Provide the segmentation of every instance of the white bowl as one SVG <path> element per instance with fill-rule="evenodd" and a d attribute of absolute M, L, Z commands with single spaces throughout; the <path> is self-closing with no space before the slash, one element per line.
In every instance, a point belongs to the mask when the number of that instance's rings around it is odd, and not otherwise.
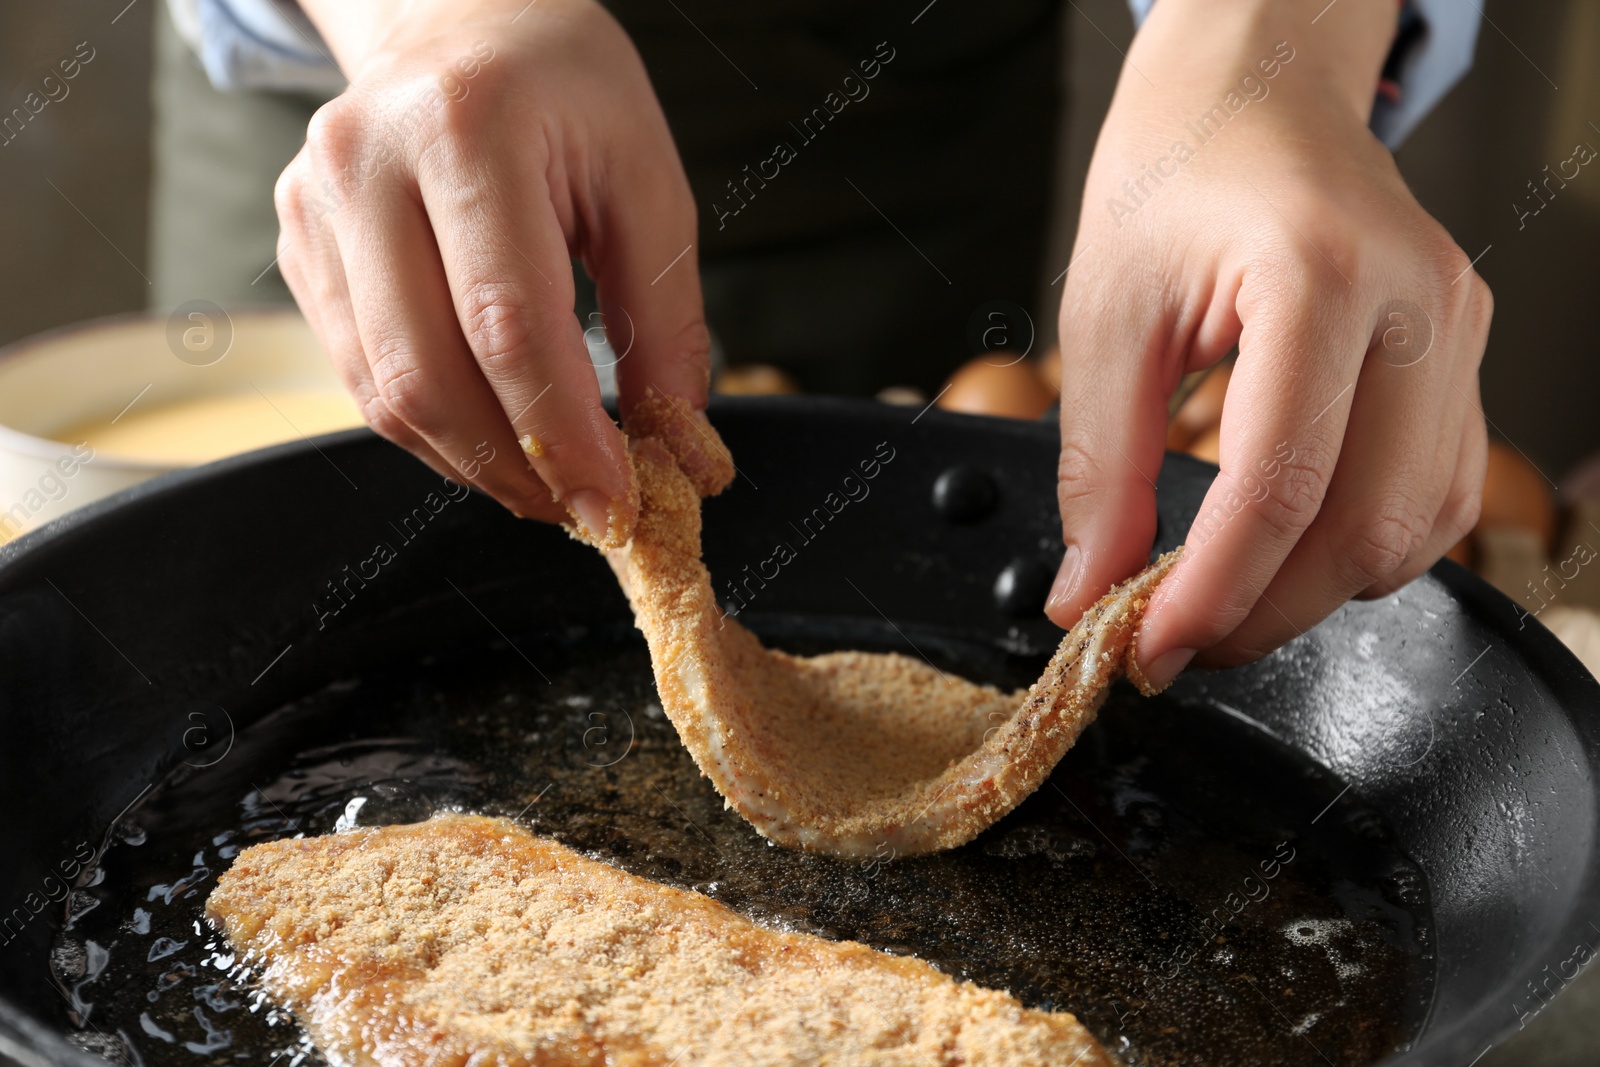
<path fill-rule="evenodd" d="M 117 316 L 50 331 L 0 349 L 0 544 L 86 503 L 187 464 L 179 461 L 131 457 L 59 440 L 78 427 L 138 417 L 156 425 L 163 407 L 210 397 L 234 397 L 233 404 L 271 406 L 270 395 L 314 393 L 345 394 L 304 317 L 292 307 L 223 312 L 213 307 L 188 308 L 168 319 L 150 315 Z M 242 450 L 221 439 L 201 443 L 191 461 L 203 462 Z M 284 417 L 276 440 L 254 440 L 252 447 L 296 439 L 301 432 Z M 352 402 L 347 425 L 361 424 Z"/>

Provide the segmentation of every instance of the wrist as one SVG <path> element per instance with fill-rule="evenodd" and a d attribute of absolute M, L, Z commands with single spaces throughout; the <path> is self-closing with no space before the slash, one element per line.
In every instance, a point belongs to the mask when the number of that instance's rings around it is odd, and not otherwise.
<path fill-rule="evenodd" d="M 444 37 L 456 37 L 474 28 L 498 27 L 501 31 L 527 26 L 535 17 L 548 18 L 554 8 L 569 8 L 574 0 L 540 0 L 536 10 L 525 0 L 414 0 L 399 6 L 392 0 L 300 0 L 303 10 L 317 28 L 343 73 L 353 82 L 374 56 L 414 49 Z"/>
<path fill-rule="evenodd" d="M 1184 73 L 1205 66 L 1224 79 L 1235 76 L 1232 67 L 1253 68 L 1264 59 L 1293 50 L 1298 83 L 1316 95 L 1335 100 L 1366 123 L 1370 115 L 1382 67 L 1395 35 L 1398 0 L 1339 0 L 1324 7 L 1317 3 L 1289 5 L 1279 0 L 1241 0 L 1221 6 L 1210 0 L 1158 0 L 1131 47 L 1128 58 L 1160 89 L 1171 79 L 1184 81 Z"/>

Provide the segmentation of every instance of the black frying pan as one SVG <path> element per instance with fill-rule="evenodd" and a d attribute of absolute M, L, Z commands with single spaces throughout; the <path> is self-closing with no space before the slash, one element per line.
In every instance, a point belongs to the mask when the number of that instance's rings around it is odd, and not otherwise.
<path fill-rule="evenodd" d="M 127 923 L 132 900 L 222 823 L 256 837 L 329 830 L 356 788 L 368 797 L 365 822 L 422 817 L 443 803 L 497 810 L 652 877 L 700 888 L 756 916 L 927 956 L 952 973 L 1008 988 L 1030 1003 L 1074 1009 L 1109 1045 L 1142 1062 L 1369 1062 L 1401 1047 L 1388 1063 L 1467 1063 L 1541 1004 L 1527 983 L 1557 990 L 1578 946 L 1600 944 L 1583 904 L 1597 899 L 1595 683 L 1553 637 L 1466 571 L 1447 563 L 1390 599 L 1349 606 L 1282 651 L 1247 669 L 1189 676 L 1155 703 L 1118 694 L 1044 790 L 971 846 L 937 858 L 856 866 L 767 848 L 721 806 L 650 711 L 647 667 L 610 574 L 592 551 L 471 495 L 401 526 L 441 486 L 436 476 L 363 431 L 280 448 L 161 479 L 74 514 L 0 553 L 0 1005 L 0 1052 L 30 1064 L 96 1064 L 83 1047 L 168 1063 L 176 1047 L 141 1034 L 127 1003 L 157 969 Z M 1056 435 L 1045 426 L 821 400 L 723 402 L 712 412 L 742 468 L 732 489 L 706 506 L 706 554 L 720 593 L 736 581 L 744 620 L 773 643 L 803 651 L 847 645 L 901 649 L 986 681 L 1024 682 L 1060 636 L 1037 612 L 1060 549 L 1053 489 Z M 1159 549 L 1179 542 L 1215 469 L 1174 455 L 1161 473 Z M 162 881 L 176 918 L 196 913 L 215 870 L 187 885 Z M 186 1056 L 257 1063 L 245 1023 L 233 1045 Z M 382 538 L 400 547 L 370 581 L 351 582 Z M 628 719 L 628 735 L 583 702 L 598 692 Z M 89 942 L 111 952 L 97 983 L 83 984 Z M 1347 1000 L 1333 1027 L 1302 1007 Z M 863 494 L 859 465 L 893 451 Z M 778 539 L 799 550 L 776 572 L 770 562 Z M 1349 930 L 1376 932 L 1364 956 Z"/>

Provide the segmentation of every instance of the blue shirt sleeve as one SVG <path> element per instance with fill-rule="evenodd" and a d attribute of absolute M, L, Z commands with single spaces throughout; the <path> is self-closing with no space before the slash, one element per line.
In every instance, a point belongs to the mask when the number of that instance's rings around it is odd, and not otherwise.
<path fill-rule="evenodd" d="M 1483 12 L 1473 0 L 1406 0 L 1400 9 L 1396 39 L 1385 64 L 1370 123 L 1374 134 L 1392 149 L 1398 147 L 1422 119 L 1470 69 Z M 1142 24 L 1156 0 L 1128 0 L 1137 24 Z"/>
<path fill-rule="evenodd" d="M 170 0 L 178 28 L 193 27 L 199 58 L 212 84 L 223 90 L 263 89 L 333 93 L 345 88 L 346 82 L 317 30 L 293 0 Z"/>
<path fill-rule="evenodd" d="M 1396 41 L 1384 69 L 1385 82 L 1393 85 L 1396 91 L 1379 93 L 1370 124 L 1375 134 L 1388 146 L 1395 149 L 1471 68 L 1482 12 L 1475 0 L 1410 0 L 1405 4 Z"/>

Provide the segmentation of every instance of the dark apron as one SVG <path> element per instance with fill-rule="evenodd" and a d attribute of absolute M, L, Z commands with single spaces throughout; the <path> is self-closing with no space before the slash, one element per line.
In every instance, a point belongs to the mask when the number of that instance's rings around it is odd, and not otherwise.
<path fill-rule="evenodd" d="M 643 56 L 685 162 L 700 214 L 702 266 L 709 319 L 731 363 L 771 362 L 790 370 L 809 391 L 860 393 L 899 383 L 934 390 L 955 366 L 972 355 L 968 322 L 987 302 L 1009 300 L 1039 319 L 1036 303 L 1051 202 L 1051 181 L 1062 92 L 1060 6 L 1052 0 L 979 5 L 951 0 L 882 5 L 843 2 L 701 0 L 609 0 Z"/>

